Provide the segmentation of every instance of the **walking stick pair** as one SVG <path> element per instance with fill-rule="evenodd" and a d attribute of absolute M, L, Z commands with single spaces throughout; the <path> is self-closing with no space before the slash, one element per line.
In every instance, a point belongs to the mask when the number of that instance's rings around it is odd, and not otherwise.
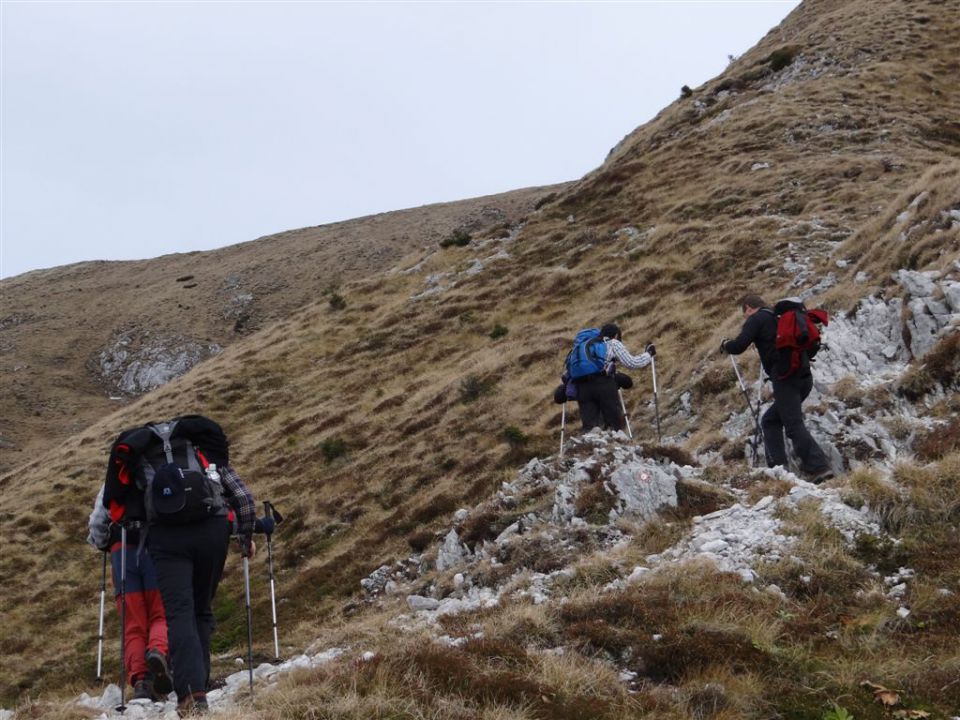
<path fill-rule="evenodd" d="M 275 660 L 280 660 L 277 614 L 276 609 L 275 578 L 272 554 L 272 535 L 278 523 L 282 522 L 283 517 L 269 501 L 264 501 L 265 518 L 256 520 L 255 531 L 264 533 L 267 538 L 267 547 L 272 616 L 272 625 Z M 121 713 L 125 711 L 126 672 L 125 653 L 126 604 L 127 524 L 123 522 L 120 526 L 121 536 L 120 603 L 121 625 L 120 656 L 120 690 L 121 694 L 120 705 L 115 709 Z M 100 590 L 100 607 L 97 638 L 98 644 L 97 653 L 96 681 L 102 681 L 104 634 L 104 622 L 106 587 L 106 573 L 109 551 L 104 551 L 103 555 Z M 249 557 L 243 556 L 243 565 L 248 637 L 248 663 L 251 693 L 253 693 L 252 612 L 249 572 Z"/>
<path fill-rule="evenodd" d="M 264 517 L 256 521 L 255 530 L 266 535 L 271 600 L 272 620 L 272 629 L 274 644 L 274 658 L 279 661 L 280 657 L 276 608 L 274 567 L 272 557 L 272 535 L 276 526 L 283 521 L 283 517 L 269 501 L 264 501 Z M 248 667 L 251 696 L 254 691 L 253 660 L 252 649 L 253 642 L 252 629 L 252 610 L 250 596 L 249 557 L 244 556 L 243 561 L 248 638 Z"/>
<path fill-rule="evenodd" d="M 656 372 L 655 357 L 651 355 L 651 361 L 652 377 L 656 422 L 658 443 L 662 442 L 661 437 L 661 433 L 657 383 Z M 630 417 L 626 406 L 621 388 L 618 388 L 618 394 L 626 426 L 628 437 L 633 438 L 632 429 L 630 423 Z M 559 456 L 562 460 L 564 450 L 566 415 L 566 402 L 562 404 L 560 442 Z"/>

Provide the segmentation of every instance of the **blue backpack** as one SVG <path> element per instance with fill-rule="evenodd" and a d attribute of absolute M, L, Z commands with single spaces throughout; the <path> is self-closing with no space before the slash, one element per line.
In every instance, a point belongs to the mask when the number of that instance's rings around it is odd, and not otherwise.
<path fill-rule="evenodd" d="M 565 362 L 567 373 L 570 379 L 577 379 L 603 373 L 606 365 L 606 345 L 603 341 L 599 329 L 592 328 L 579 331 L 574 339 L 574 345 Z"/>

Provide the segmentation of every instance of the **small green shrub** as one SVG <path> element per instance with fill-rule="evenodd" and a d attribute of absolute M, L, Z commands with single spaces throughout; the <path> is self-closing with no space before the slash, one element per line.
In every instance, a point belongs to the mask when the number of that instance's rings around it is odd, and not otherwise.
<path fill-rule="evenodd" d="M 321 444 L 320 449 L 325 459 L 328 463 L 345 455 L 347 451 L 347 444 L 340 438 L 326 438 Z"/>
<path fill-rule="evenodd" d="M 445 238 L 439 242 L 440 248 L 445 248 L 453 246 L 459 247 L 463 247 L 469 244 L 472 238 L 469 232 L 462 228 L 458 228 Z"/>
<path fill-rule="evenodd" d="M 341 310 L 345 309 L 347 305 L 346 301 L 343 296 L 336 292 L 333 292 L 330 296 L 328 301 L 331 309 L 336 310 Z"/>
<path fill-rule="evenodd" d="M 786 46 L 775 51 L 768 57 L 770 69 L 776 72 L 792 64 L 793 61 L 799 52 L 798 46 Z"/>
<path fill-rule="evenodd" d="M 507 327 L 500 324 L 496 324 L 491 331 L 489 335 L 490 338 L 495 340 L 505 336 L 508 334 L 509 330 Z"/>
<path fill-rule="evenodd" d="M 691 96 L 693 92 L 689 86 L 685 85 L 682 86 L 680 94 L 681 98 L 687 98 Z"/>
<path fill-rule="evenodd" d="M 465 404 L 476 401 L 480 397 L 491 393 L 496 382 L 491 379 L 484 379 L 474 375 L 469 375 L 460 382 L 459 395 L 460 402 Z"/>
<path fill-rule="evenodd" d="M 822 720 L 854 720 L 854 716 L 848 711 L 845 708 L 834 703 L 833 708 L 827 712 L 822 716 Z"/>
<path fill-rule="evenodd" d="M 528 436 L 515 426 L 509 426 L 503 430 L 502 435 L 503 439 L 507 441 L 511 446 L 517 448 L 525 445 L 528 441 Z"/>

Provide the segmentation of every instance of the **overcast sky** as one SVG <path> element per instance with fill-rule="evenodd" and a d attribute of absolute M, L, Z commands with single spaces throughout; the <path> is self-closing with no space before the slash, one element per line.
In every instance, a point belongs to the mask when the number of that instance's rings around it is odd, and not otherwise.
<path fill-rule="evenodd" d="M 0 276 L 93 259 L 134 259 L 234 244 L 276 232 L 387 211 L 576 179 L 600 164 L 612 145 L 678 97 L 682 85 L 695 87 L 722 72 L 729 57 L 747 51 L 799 3 L 795 0 L 601 3 L 519 2 L 490 3 L 154 2 L 2 2 L 2 187 Z"/>

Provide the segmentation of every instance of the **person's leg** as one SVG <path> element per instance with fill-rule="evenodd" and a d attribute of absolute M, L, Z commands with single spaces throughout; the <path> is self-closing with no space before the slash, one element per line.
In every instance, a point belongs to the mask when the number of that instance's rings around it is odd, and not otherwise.
<path fill-rule="evenodd" d="M 137 562 L 135 547 L 128 546 L 127 553 L 126 587 L 123 595 L 126 608 L 124 623 L 124 663 L 128 682 L 132 686 L 149 672 L 144 657 L 148 636 L 148 627 L 147 610 L 144 598 L 142 577 Z M 120 572 L 121 552 L 119 548 L 110 554 L 115 592 L 115 599 L 118 613 L 122 613 L 121 598 L 121 577 Z"/>
<path fill-rule="evenodd" d="M 578 383 L 577 388 L 577 400 L 582 426 L 583 432 L 587 432 L 594 428 L 604 424 L 603 416 L 596 398 L 592 380 L 588 380 Z"/>
<path fill-rule="evenodd" d="M 203 692 L 206 684 L 206 674 L 203 661 L 203 654 L 194 611 L 193 562 L 193 547 L 195 543 L 195 534 L 190 526 L 167 527 L 158 525 L 151 529 L 149 544 L 150 553 L 155 569 L 167 622 L 169 651 L 174 679 L 174 689 L 181 702 L 195 692 Z"/>
<path fill-rule="evenodd" d="M 829 465 L 823 452 L 806 427 L 802 410 L 802 403 L 812 390 L 813 380 L 811 375 L 805 377 L 789 378 L 779 383 L 782 400 L 779 411 L 786 435 L 790 440 L 796 453 L 800 460 L 801 468 L 805 473 L 817 474 L 826 471 Z"/>
<path fill-rule="evenodd" d="M 223 570 L 227 554 L 229 537 L 225 518 L 215 518 L 206 521 L 197 527 L 201 535 L 201 541 L 197 543 L 193 569 L 194 601 L 194 613 L 205 673 L 204 691 L 209 680 L 210 668 L 210 643 L 215 624 L 212 604 Z"/>
<path fill-rule="evenodd" d="M 156 649 L 164 655 L 168 655 L 168 634 L 166 618 L 163 606 L 156 575 L 156 571 L 149 553 L 144 552 L 140 560 L 140 574 L 144 590 L 144 597 L 147 614 L 148 629 L 147 648 Z"/>
<path fill-rule="evenodd" d="M 619 390 L 614 377 L 605 377 L 597 380 L 598 402 L 606 427 L 612 430 L 623 430 L 625 426 L 625 420 L 619 394 Z"/>
<path fill-rule="evenodd" d="M 766 462 L 768 467 L 781 466 L 787 467 L 787 460 L 783 430 L 783 425 L 778 412 L 777 391 L 775 383 L 774 388 L 774 402 L 764 413 L 761 419 L 761 424 Z"/>

